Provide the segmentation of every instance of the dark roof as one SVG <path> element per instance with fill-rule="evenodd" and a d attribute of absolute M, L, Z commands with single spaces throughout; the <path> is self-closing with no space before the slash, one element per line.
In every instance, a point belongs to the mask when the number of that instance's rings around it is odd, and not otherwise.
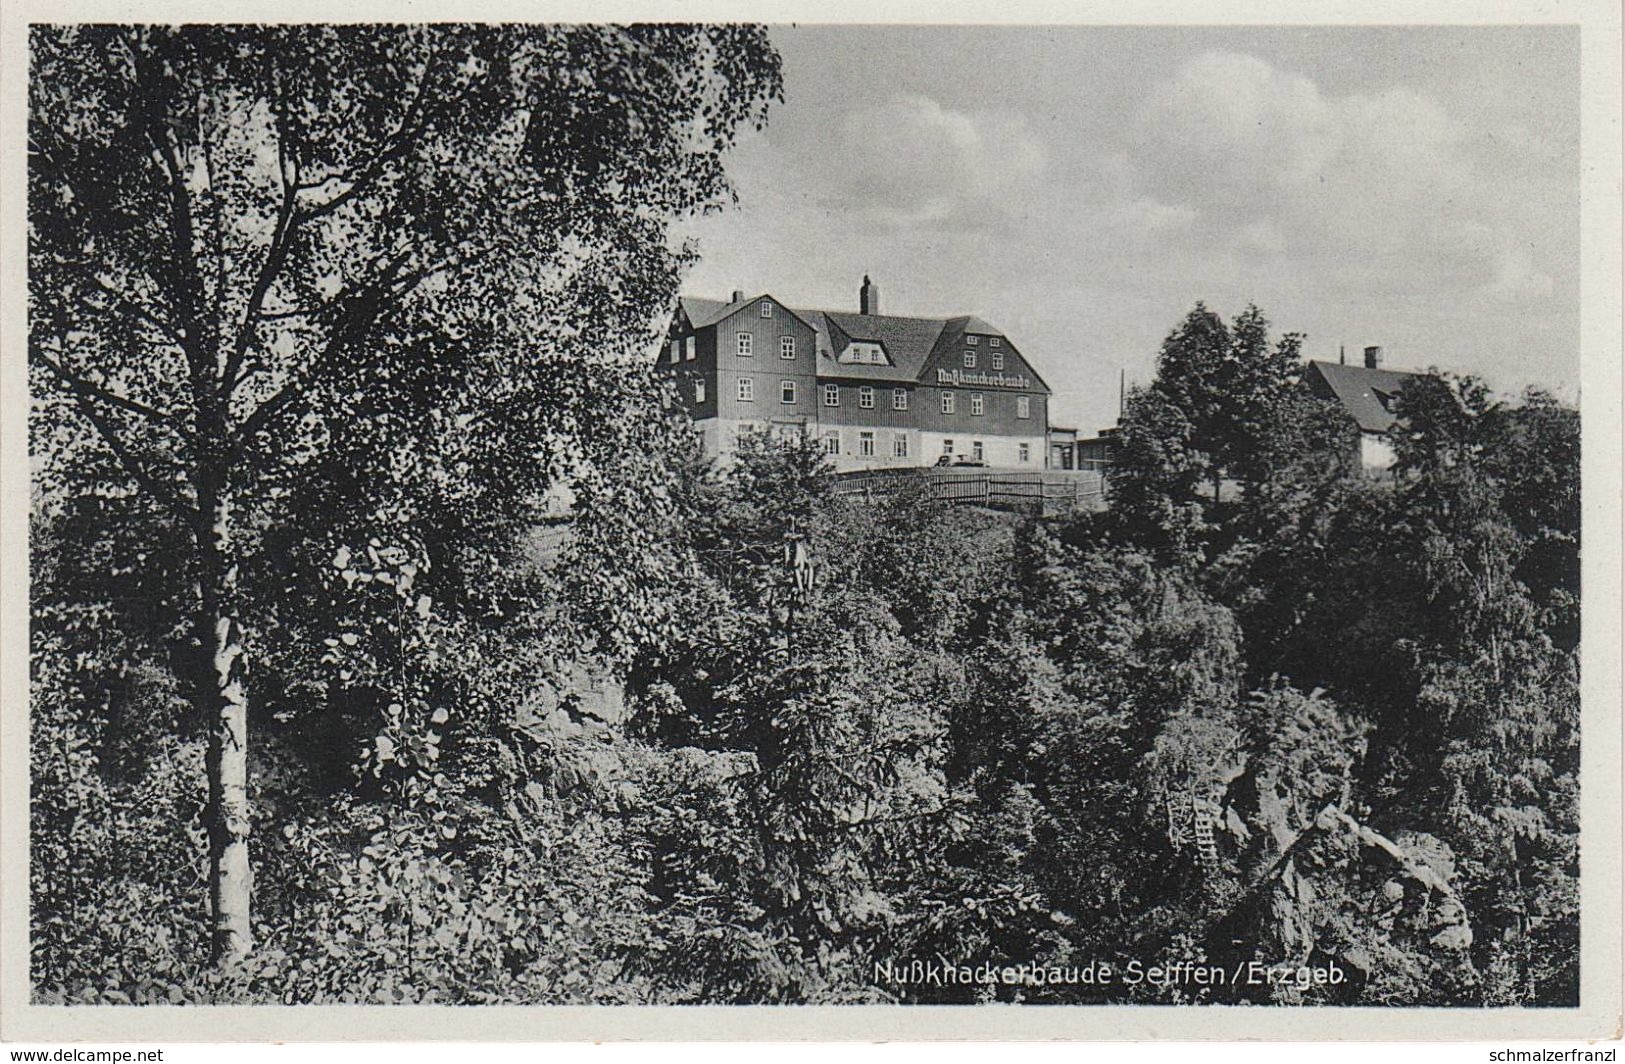
<path fill-rule="evenodd" d="M 817 334 L 818 375 L 869 380 L 917 382 L 932 354 L 941 347 L 957 345 L 964 334 L 970 333 L 1005 338 L 1004 332 L 977 316 L 965 315 L 946 318 L 930 318 L 877 315 L 784 306 L 785 310 L 809 324 Z M 693 327 L 699 329 L 721 321 L 766 295 L 759 294 L 735 303 L 683 295 L 679 300 Z M 878 342 L 885 350 L 892 364 L 840 363 L 835 357 L 851 341 Z M 1033 375 L 1045 392 L 1049 388 L 1034 368 Z"/>
<path fill-rule="evenodd" d="M 806 314 L 784 304 L 770 293 L 763 292 L 732 302 L 727 302 L 700 297 L 680 296 L 680 306 L 688 317 L 693 328 L 698 329 L 718 323 L 761 300 L 767 299 L 794 316 L 801 318 L 810 326 L 817 327 Z"/>
<path fill-rule="evenodd" d="M 867 315 L 826 311 L 798 311 L 799 315 L 815 322 L 822 318 L 819 375 L 873 379 L 913 381 L 918 378 L 942 334 L 945 323 L 942 319 L 911 318 L 886 315 Z M 836 357 L 849 341 L 879 342 L 891 361 L 890 365 L 839 363 Z"/>
<path fill-rule="evenodd" d="M 960 316 L 949 320 L 949 325 L 954 328 L 960 333 L 973 333 L 1001 337 L 1005 337 L 1001 330 L 976 316 Z"/>
<path fill-rule="evenodd" d="M 690 296 L 680 296 L 680 304 L 692 326 L 697 329 L 712 324 L 725 318 L 736 310 L 744 306 L 747 301 L 737 303 Z"/>
<path fill-rule="evenodd" d="M 1398 394 L 1406 381 L 1420 375 L 1412 372 L 1317 361 L 1310 361 L 1309 374 L 1313 386 L 1313 375 L 1318 374 L 1331 398 L 1335 398 L 1355 420 L 1362 432 L 1385 433 L 1397 420 L 1391 409 L 1393 397 Z"/>

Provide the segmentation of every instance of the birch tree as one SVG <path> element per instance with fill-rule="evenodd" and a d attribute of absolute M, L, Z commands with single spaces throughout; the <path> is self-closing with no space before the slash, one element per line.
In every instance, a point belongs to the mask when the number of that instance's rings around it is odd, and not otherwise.
<path fill-rule="evenodd" d="M 311 509 L 286 506 L 351 429 L 364 425 L 367 448 L 348 435 L 344 476 L 326 475 L 334 507 L 365 499 L 370 526 L 401 533 L 382 547 L 397 570 L 417 563 L 411 529 L 451 515 L 469 534 L 534 515 L 550 487 L 647 430 L 627 423 L 659 410 L 626 401 L 646 375 L 635 367 L 669 306 L 689 248 L 670 239 L 673 220 L 727 201 L 722 158 L 743 123 L 760 123 L 780 84 L 777 58 L 758 27 L 679 26 L 38 26 L 31 33 L 29 152 L 29 358 L 38 508 L 93 493 L 152 519 L 160 530 L 140 555 L 172 566 L 183 614 L 178 630 L 190 700 L 207 735 L 207 825 L 213 955 L 226 965 L 252 948 L 249 756 L 255 639 L 278 629 L 275 583 L 244 578 L 281 564 L 264 553 L 279 522 Z"/>

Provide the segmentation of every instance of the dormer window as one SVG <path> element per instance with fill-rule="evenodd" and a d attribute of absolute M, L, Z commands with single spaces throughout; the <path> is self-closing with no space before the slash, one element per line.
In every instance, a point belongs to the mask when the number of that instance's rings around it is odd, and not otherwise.
<path fill-rule="evenodd" d="M 888 365 L 889 361 L 881 344 L 873 341 L 854 341 L 845 346 L 837 360 L 845 364 L 859 364 Z"/>
<path fill-rule="evenodd" d="M 760 316 L 765 319 L 773 317 L 773 303 L 769 300 L 763 300 L 760 304 Z"/>

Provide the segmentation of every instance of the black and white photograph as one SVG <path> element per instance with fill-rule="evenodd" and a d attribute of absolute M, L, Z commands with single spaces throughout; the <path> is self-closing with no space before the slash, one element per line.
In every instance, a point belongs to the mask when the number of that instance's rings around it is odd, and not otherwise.
<path fill-rule="evenodd" d="M 5 647 L 27 699 L 8 703 L 7 915 L 29 1015 L 208 1016 L 211 1006 L 368 1006 L 407 1025 L 417 1006 L 604 1006 L 782 1006 L 833 1007 L 832 1034 L 880 1010 L 1087 1023 L 1113 1006 L 1151 1017 L 1364 1016 L 1362 1038 L 1425 1012 L 1456 1024 L 1529 1015 L 1599 1038 L 1618 1020 L 1619 942 L 1619 884 L 1618 512 L 1587 509 L 1593 492 L 1618 507 L 1619 466 L 1592 481 L 1593 397 L 1619 436 L 1618 299 L 1584 304 L 1589 226 L 1619 214 L 1583 215 L 1584 57 L 1596 43 L 1578 18 L 1385 24 L 1080 24 L 1051 21 L 800 21 L 793 17 L 506 21 L 508 15 L 272 21 L 143 17 L 137 4 L 100 19 L 9 9 L 27 84 L 7 151 L 25 186 L 11 208 L 8 418 L 27 460 L 4 485 L 17 614 Z"/>

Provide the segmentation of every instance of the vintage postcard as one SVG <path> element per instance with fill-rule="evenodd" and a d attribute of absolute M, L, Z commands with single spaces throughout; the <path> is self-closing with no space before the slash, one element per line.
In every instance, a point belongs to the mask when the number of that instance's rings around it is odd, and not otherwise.
<path fill-rule="evenodd" d="M 1620 11 L 1616 3 L 1106 6 L 12 3 L 4 5 L 3 932 L 0 1031 L 7 1039 L 1619 1038 L 1620 1017 Z"/>

